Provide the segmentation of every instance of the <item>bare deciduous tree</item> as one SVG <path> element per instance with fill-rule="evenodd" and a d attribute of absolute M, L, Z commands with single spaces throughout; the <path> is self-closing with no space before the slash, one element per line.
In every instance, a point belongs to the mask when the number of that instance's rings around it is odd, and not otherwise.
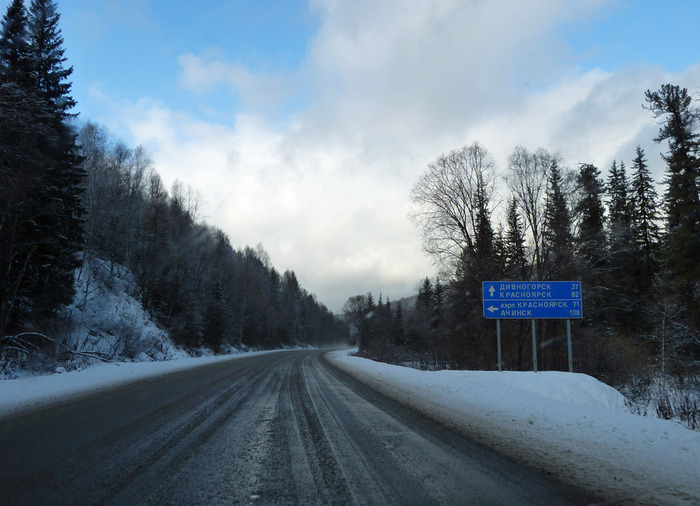
<path fill-rule="evenodd" d="M 477 143 L 440 156 L 435 162 L 428 165 L 428 169 L 413 186 L 410 197 L 413 206 L 409 216 L 420 228 L 423 238 L 423 245 L 426 252 L 435 257 L 436 261 L 446 267 L 455 267 L 465 256 L 476 258 L 480 253 L 480 235 L 483 230 L 483 222 L 490 219 L 495 185 L 494 169 L 495 165 L 492 157 L 486 149 Z"/>
<path fill-rule="evenodd" d="M 506 181 L 513 196 L 523 215 L 526 227 L 525 231 L 528 237 L 528 241 L 532 255 L 531 262 L 535 270 L 534 275 L 536 279 L 541 279 L 544 269 L 545 257 L 542 244 L 547 182 L 550 166 L 559 159 L 544 149 L 532 153 L 522 146 L 516 146 L 508 160 L 508 170 Z"/>

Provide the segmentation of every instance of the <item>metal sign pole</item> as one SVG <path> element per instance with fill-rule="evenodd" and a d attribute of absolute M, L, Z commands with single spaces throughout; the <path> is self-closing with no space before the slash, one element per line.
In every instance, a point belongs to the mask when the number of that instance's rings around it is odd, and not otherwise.
<path fill-rule="evenodd" d="M 498 318 L 496 321 L 497 334 L 497 338 L 498 360 L 498 372 L 502 371 L 501 349 L 501 336 L 500 321 Z"/>
<path fill-rule="evenodd" d="M 536 334 L 535 319 L 533 319 L 532 322 L 532 337 L 533 359 L 533 368 L 534 372 L 538 372 L 537 363 L 537 351 Z"/>
<path fill-rule="evenodd" d="M 568 351 L 569 373 L 573 372 L 572 351 L 571 330 L 571 326 L 570 319 L 566 319 L 567 327 L 567 339 Z"/>

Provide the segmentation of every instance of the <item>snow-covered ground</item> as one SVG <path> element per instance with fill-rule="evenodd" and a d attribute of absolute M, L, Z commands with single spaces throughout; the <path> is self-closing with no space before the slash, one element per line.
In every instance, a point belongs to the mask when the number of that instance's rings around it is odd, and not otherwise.
<path fill-rule="evenodd" d="M 379 391 L 434 418 L 503 454 L 541 469 L 557 477 L 593 490 L 599 489 L 612 499 L 631 498 L 633 503 L 666 504 L 700 504 L 700 432 L 691 431 L 679 423 L 631 414 L 619 392 L 586 375 L 555 372 L 538 372 L 422 371 L 379 363 L 353 356 L 346 352 L 331 352 L 328 357 L 338 366 Z M 0 416 L 56 399 L 136 381 L 149 377 L 222 360 L 230 360 L 232 355 L 155 362 L 96 364 L 83 370 L 43 376 L 0 381 Z"/>
<path fill-rule="evenodd" d="M 72 349 L 118 359 L 135 359 L 139 361 L 159 361 L 183 358 L 187 354 L 173 346 L 167 333 L 157 326 L 134 295 L 138 285 L 133 274 L 126 267 L 97 258 L 91 258 L 85 260 L 80 268 L 75 270 L 75 294 L 73 303 L 65 308 L 64 312 L 70 322 L 70 335 L 65 336 L 65 344 Z M 85 364 L 74 364 L 79 368 Z"/>
<path fill-rule="evenodd" d="M 380 392 L 432 417 L 505 455 L 533 466 L 564 480 L 592 490 L 600 490 L 613 500 L 626 499 L 625 503 L 660 504 L 700 504 L 700 433 L 689 429 L 677 422 L 631 414 L 619 392 L 587 375 L 555 372 L 422 371 L 380 363 L 352 356 L 345 352 L 335 352 L 330 355 L 333 363 Z"/>
<path fill-rule="evenodd" d="M 52 346 L 47 341 L 34 344 L 44 344 L 43 348 L 0 364 L 0 380 L 67 370 L 71 371 L 105 361 L 130 361 L 141 362 L 166 361 L 190 356 L 187 352 L 174 346 L 167 332 L 157 326 L 137 299 L 135 276 L 126 267 L 97 258 L 87 258 L 75 272 L 75 293 L 73 302 L 62 309 L 57 320 L 62 323 L 52 337 L 60 345 Z"/>

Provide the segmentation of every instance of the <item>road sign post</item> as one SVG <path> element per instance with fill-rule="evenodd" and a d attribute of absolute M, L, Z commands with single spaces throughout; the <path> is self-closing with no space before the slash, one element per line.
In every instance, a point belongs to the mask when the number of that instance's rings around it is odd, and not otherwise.
<path fill-rule="evenodd" d="M 573 372 L 572 352 L 571 335 L 571 326 L 570 319 L 566 319 L 567 325 L 567 338 L 568 358 L 568 362 L 569 372 Z"/>
<path fill-rule="evenodd" d="M 483 314 L 485 318 L 497 320 L 498 357 L 499 371 L 501 370 L 500 319 L 532 319 L 533 363 L 533 370 L 537 371 L 536 332 L 535 319 L 567 319 L 567 338 L 569 371 L 573 373 L 570 320 L 583 318 L 581 281 L 488 281 L 482 283 Z"/>
<path fill-rule="evenodd" d="M 500 320 L 496 320 L 497 330 L 497 340 L 498 362 L 498 368 L 499 372 L 502 371 L 501 345 Z"/>
<path fill-rule="evenodd" d="M 531 324 L 532 332 L 532 342 L 533 364 L 533 371 L 536 372 L 538 371 L 537 362 L 537 348 L 536 333 L 535 320 L 533 319 Z"/>

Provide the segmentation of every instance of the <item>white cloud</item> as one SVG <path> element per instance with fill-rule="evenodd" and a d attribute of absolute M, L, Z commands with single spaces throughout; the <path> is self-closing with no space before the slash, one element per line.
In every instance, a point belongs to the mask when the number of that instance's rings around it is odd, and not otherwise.
<path fill-rule="evenodd" d="M 381 177 L 355 170 L 342 172 L 342 158 L 317 146 L 318 154 L 303 147 L 291 151 L 285 148 L 288 138 L 253 116 L 238 116 L 235 128 L 200 122 L 151 102 L 143 100 L 124 113 L 133 136 L 149 148 L 157 168 L 168 185 L 177 179 L 200 190 L 206 202 L 204 209 L 207 221 L 224 229 L 231 237 L 233 244 L 241 247 L 262 242 L 278 268 L 295 270 L 303 285 L 334 309 L 339 309 L 346 298 L 356 292 L 381 289 L 397 297 L 410 293 L 417 278 L 425 274 L 430 265 L 421 252 L 417 237 L 406 219 L 405 193 L 386 186 Z M 403 262 L 395 261 L 398 254 Z"/>
<path fill-rule="evenodd" d="M 668 76 L 659 68 L 628 68 L 610 72 L 581 72 L 573 62 L 565 41 L 557 35 L 560 24 L 585 17 L 608 2 L 453 0 L 422 2 L 360 0 L 351 2 L 313 0 L 312 6 L 323 22 L 298 73 L 282 83 L 279 76 L 258 75 L 215 53 L 181 55 L 181 86 L 201 94 L 225 85 L 244 97 L 247 112 L 237 114 L 232 125 L 212 124 L 190 117 L 172 107 L 144 101 L 123 112 L 134 139 L 150 148 L 158 169 L 168 183 L 177 178 L 199 189 L 207 202 L 208 221 L 224 229 L 238 246 L 262 242 L 278 268 L 295 270 L 303 285 L 336 311 L 347 297 L 370 290 L 396 298 L 410 294 L 420 278 L 432 274 L 431 262 L 422 254 L 417 232 L 407 218 L 409 190 L 427 164 L 443 152 L 477 140 L 492 151 L 501 163 L 516 144 L 560 151 L 570 164 L 592 160 L 605 170 L 611 158 L 623 156 L 655 133 L 649 113 L 641 108 L 643 92 L 673 78 L 696 80 L 700 69 L 689 69 L 687 76 Z M 281 99 L 286 92 L 282 85 L 297 89 L 302 84 L 312 98 L 308 107 L 283 122 L 271 120 L 264 103 Z"/>
<path fill-rule="evenodd" d="M 219 51 L 209 49 L 202 57 L 189 53 L 181 55 L 178 60 L 181 71 L 180 83 L 182 87 L 199 95 L 213 91 L 220 86 L 228 87 L 233 94 L 240 95 L 247 107 L 259 107 L 280 102 L 286 92 L 282 84 L 277 77 L 255 74 L 242 65 L 225 61 Z"/>

